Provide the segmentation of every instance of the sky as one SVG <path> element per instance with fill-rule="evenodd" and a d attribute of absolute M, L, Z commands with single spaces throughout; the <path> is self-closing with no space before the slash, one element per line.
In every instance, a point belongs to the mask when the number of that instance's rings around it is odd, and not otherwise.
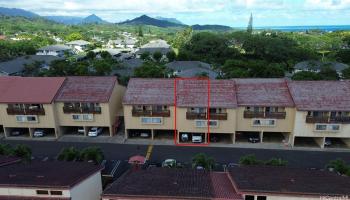
<path fill-rule="evenodd" d="M 34 12 L 40 15 L 57 15 L 85 17 L 91 14 L 95 14 L 105 20 L 112 22 L 118 22 L 134 18 L 143 14 L 153 17 L 159 16 L 172 18 L 176 18 L 184 23 L 189 25 L 198 24 L 217 24 L 226 25 L 234 27 L 243 27 L 247 26 L 250 14 L 253 13 L 253 23 L 255 27 L 264 26 L 287 26 L 310 25 L 350 25 L 350 0 L 0 0 L 0 7 L 20 8 Z"/>

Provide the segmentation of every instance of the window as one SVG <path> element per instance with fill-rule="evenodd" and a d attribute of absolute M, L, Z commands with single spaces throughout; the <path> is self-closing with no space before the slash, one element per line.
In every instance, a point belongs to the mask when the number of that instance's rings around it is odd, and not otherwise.
<path fill-rule="evenodd" d="M 253 119 L 253 126 L 275 126 L 276 124 L 276 120 L 274 119 Z"/>
<path fill-rule="evenodd" d="M 267 200 L 267 197 L 265 196 L 257 196 L 257 200 Z"/>
<path fill-rule="evenodd" d="M 72 115 L 73 120 L 79 121 L 80 119 L 80 115 Z"/>
<path fill-rule="evenodd" d="M 36 193 L 39 195 L 48 195 L 49 194 L 48 190 L 36 190 Z"/>
<path fill-rule="evenodd" d="M 93 121 L 93 114 L 73 114 L 72 117 L 73 120 L 76 121 Z"/>
<path fill-rule="evenodd" d="M 218 121 L 216 120 L 210 120 L 208 123 L 208 120 L 195 120 L 195 126 L 199 128 L 206 127 L 208 127 L 209 124 L 209 127 L 218 127 Z"/>
<path fill-rule="evenodd" d="M 15 118 L 16 116 L 16 121 L 19 122 L 38 122 L 37 116 L 33 115 L 16 115 Z"/>
<path fill-rule="evenodd" d="M 245 200 L 254 200 L 256 198 L 252 195 L 245 195 Z"/>
<path fill-rule="evenodd" d="M 83 114 L 82 117 L 83 115 L 82 119 L 83 117 L 83 121 L 92 121 L 93 119 L 93 115 L 91 114 Z"/>
<path fill-rule="evenodd" d="M 141 123 L 144 124 L 162 124 L 162 118 L 160 117 L 141 117 Z"/>
<path fill-rule="evenodd" d="M 54 190 L 50 191 L 50 194 L 53 195 L 62 195 L 62 191 L 52 191 Z"/>
<path fill-rule="evenodd" d="M 315 124 L 315 130 L 318 131 L 327 131 L 336 132 L 340 130 L 340 124 Z"/>

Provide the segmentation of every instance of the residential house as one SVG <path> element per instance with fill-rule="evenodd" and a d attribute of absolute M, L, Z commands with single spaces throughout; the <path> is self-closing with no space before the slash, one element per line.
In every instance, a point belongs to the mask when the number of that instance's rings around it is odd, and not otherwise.
<path fill-rule="evenodd" d="M 37 55 L 50 55 L 59 57 L 63 57 L 67 54 L 71 54 L 73 51 L 71 47 L 64 45 L 51 45 L 47 46 L 44 47 L 40 48 L 39 48 L 36 54 Z"/>
<path fill-rule="evenodd" d="M 112 76 L 107 77 L 67 77 L 66 80 L 57 94 L 55 100 L 55 105 L 58 124 L 63 134 L 68 133 L 77 133 L 78 128 L 83 127 L 84 129 L 84 135 L 87 135 L 90 128 L 94 127 L 103 128 L 103 134 L 113 136 L 120 122 L 119 118 L 123 116 L 122 105 L 122 99 L 125 88 L 118 84 L 117 78 Z"/>
<path fill-rule="evenodd" d="M 206 76 L 210 78 L 210 79 L 214 79 L 218 77 L 218 73 L 212 69 L 210 64 L 198 61 L 172 61 L 174 62 L 167 63 L 166 66 L 171 72 L 171 73 L 167 75 L 171 76 L 182 77 L 186 78 L 202 76 Z"/>
<path fill-rule="evenodd" d="M 297 145 L 311 144 L 322 147 L 335 143 L 345 146 L 350 146 L 350 81 L 290 81 L 288 84 L 292 97 L 295 103 L 296 109 L 294 128 L 294 141 L 290 144 Z"/>
<path fill-rule="evenodd" d="M 31 163 L 21 164 L 14 164 L 1 167 L 0 174 L 0 199 L 13 200 L 23 199 L 48 200 L 99 200 L 102 192 L 101 167 L 92 163 L 76 162 L 54 162 L 48 161 L 44 162 L 32 161 Z"/>
<path fill-rule="evenodd" d="M 256 142 L 270 142 L 282 144 L 287 144 L 292 138 L 295 113 L 294 103 L 289 91 L 286 79 L 234 79 L 236 84 L 237 100 L 238 105 L 237 112 L 236 142 L 247 142 L 251 138 L 257 138 Z"/>
<path fill-rule="evenodd" d="M 164 40 L 153 40 L 148 43 L 140 47 L 140 48 L 136 53 L 137 58 L 140 58 L 143 53 L 148 52 L 152 55 L 153 54 L 156 52 L 160 52 L 163 56 L 163 60 L 164 59 L 166 58 L 166 54 L 172 50 L 171 46 Z"/>
<path fill-rule="evenodd" d="M 236 106 L 235 85 L 233 80 L 214 80 L 210 81 L 205 79 L 199 80 L 153 79 L 130 79 L 123 103 L 124 109 L 124 117 L 126 133 L 126 138 L 143 133 L 148 133 L 152 139 L 165 137 L 174 138 L 174 133 L 177 133 L 177 142 L 190 142 L 181 140 L 183 134 L 187 134 L 189 140 L 194 135 L 200 135 L 203 143 L 207 143 L 209 139 L 208 135 L 209 131 L 212 136 L 216 135 L 224 138 L 232 143 L 236 125 Z M 210 86 L 210 93 L 207 91 Z"/>
<path fill-rule="evenodd" d="M 22 75 L 26 65 L 30 65 L 35 63 L 36 62 L 40 63 L 41 68 L 44 69 L 48 69 L 50 66 L 51 62 L 57 60 L 61 60 L 62 58 L 54 56 L 48 55 L 27 55 L 29 56 L 24 56 L 16 58 L 12 60 L 0 63 L 0 76 L 20 76 Z"/>
<path fill-rule="evenodd" d="M 60 77 L 14 77 L 4 76 L 0 78 L 0 122 L 4 130 L 5 137 L 11 136 L 13 131 L 20 129 L 22 134 L 23 135 L 33 137 L 33 133 L 37 130 L 43 130 L 49 137 L 57 138 L 59 134 L 57 119 L 55 111 L 54 100 L 56 94 L 61 87 L 65 79 L 66 78 Z"/>
<path fill-rule="evenodd" d="M 132 77 L 134 74 L 134 70 L 137 68 L 142 66 L 144 62 L 142 59 L 138 58 L 134 58 L 130 59 L 124 60 L 120 63 L 121 65 L 117 69 L 113 69 L 112 74 L 112 75 L 116 75 L 119 77 Z"/>
<path fill-rule="evenodd" d="M 320 72 L 323 67 L 329 67 L 333 69 L 337 72 L 340 77 L 342 76 L 342 70 L 343 70 L 349 67 L 347 64 L 338 62 L 324 62 L 312 60 L 308 61 L 304 61 L 297 63 L 294 67 L 294 72 L 292 73 L 296 73 L 302 71 L 316 72 L 316 73 Z"/>
<path fill-rule="evenodd" d="M 91 43 L 87 41 L 83 40 L 74 40 L 76 41 L 72 41 L 65 44 L 70 47 L 77 53 L 84 52 L 88 47 Z"/>
<path fill-rule="evenodd" d="M 137 40 L 132 38 L 124 38 L 126 39 L 122 39 L 110 40 L 108 41 L 107 46 L 109 48 L 126 49 L 132 49 L 136 48 Z"/>
<path fill-rule="evenodd" d="M 309 169 L 270 166 L 242 166 L 240 167 L 233 167 L 228 170 L 234 187 L 238 194 L 241 194 L 245 200 L 309 200 L 332 199 L 346 199 L 350 194 L 348 187 L 350 183 L 350 178 L 326 171 L 311 169 Z"/>
<path fill-rule="evenodd" d="M 224 172 L 214 172 L 202 170 L 186 169 L 151 168 L 146 170 L 139 170 L 127 173 L 117 180 L 104 191 L 102 195 L 102 200 L 140 200 L 144 199 L 163 200 L 175 200 L 198 199 L 207 200 L 214 199 L 237 200 L 243 200 L 242 196 L 236 192 L 234 186 L 233 188 L 228 174 Z"/>

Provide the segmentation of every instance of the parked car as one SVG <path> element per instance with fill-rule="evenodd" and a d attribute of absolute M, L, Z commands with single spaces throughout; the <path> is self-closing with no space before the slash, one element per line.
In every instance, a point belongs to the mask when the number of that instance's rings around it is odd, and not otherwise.
<path fill-rule="evenodd" d="M 252 143 L 259 143 L 260 142 L 260 138 L 259 135 L 251 135 L 248 137 L 248 141 Z"/>
<path fill-rule="evenodd" d="M 202 143 L 202 135 L 200 134 L 193 134 L 192 137 L 192 142 L 195 143 Z"/>
<path fill-rule="evenodd" d="M 186 142 L 190 139 L 189 138 L 188 134 L 184 133 L 185 134 L 181 134 L 181 140 L 182 142 Z"/>
<path fill-rule="evenodd" d="M 150 134 L 145 132 L 144 133 L 140 133 L 140 137 L 145 138 L 151 137 L 150 136 Z"/>
<path fill-rule="evenodd" d="M 10 136 L 19 136 L 25 133 L 24 132 L 24 131 L 20 129 L 14 129 L 10 132 Z"/>
<path fill-rule="evenodd" d="M 34 133 L 33 134 L 34 137 L 44 137 L 45 135 L 45 131 L 42 129 L 35 129 Z"/>
<path fill-rule="evenodd" d="M 88 136 L 93 137 L 97 137 L 98 135 L 102 133 L 103 128 L 97 127 L 93 127 L 89 130 L 88 135 Z"/>
<path fill-rule="evenodd" d="M 162 166 L 163 167 L 171 168 L 176 167 L 177 163 L 175 159 L 165 159 L 167 160 L 163 161 Z"/>
<path fill-rule="evenodd" d="M 323 145 L 327 146 L 327 147 L 332 145 L 332 143 L 331 139 L 327 138 L 325 140 L 325 144 Z"/>
<path fill-rule="evenodd" d="M 84 127 L 79 127 L 77 131 L 79 135 L 80 134 L 85 134 L 85 130 Z"/>

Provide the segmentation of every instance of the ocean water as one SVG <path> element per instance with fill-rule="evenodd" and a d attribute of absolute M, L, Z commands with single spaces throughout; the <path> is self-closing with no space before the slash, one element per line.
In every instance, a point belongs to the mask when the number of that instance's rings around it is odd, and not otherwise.
<path fill-rule="evenodd" d="M 317 30 L 329 32 L 332 31 L 346 30 L 350 30 L 350 25 L 320 25 L 318 26 L 272 26 L 258 27 L 254 27 L 255 30 L 276 30 L 290 32 L 298 32 L 310 30 Z"/>

